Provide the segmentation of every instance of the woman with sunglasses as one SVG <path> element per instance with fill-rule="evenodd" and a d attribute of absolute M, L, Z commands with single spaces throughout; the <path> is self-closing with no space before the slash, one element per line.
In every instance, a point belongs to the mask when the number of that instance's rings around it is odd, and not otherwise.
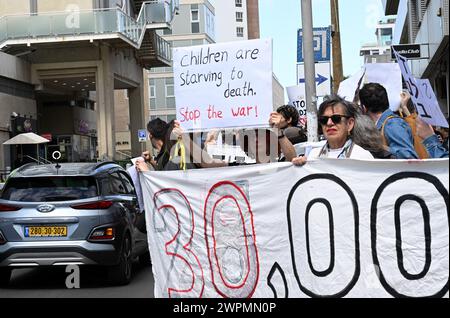
<path fill-rule="evenodd" d="M 312 149 L 308 156 L 303 156 L 295 158 L 291 161 L 296 165 L 301 165 L 305 164 L 307 160 L 319 158 L 333 158 L 372 159 L 374 158 L 370 152 L 355 144 L 352 139 L 352 133 L 355 123 L 355 119 L 357 112 L 356 106 L 336 95 L 333 95 L 326 98 L 319 108 L 318 113 L 318 118 L 320 127 L 327 141 L 327 143 L 321 148 L 316 148 Z"/>

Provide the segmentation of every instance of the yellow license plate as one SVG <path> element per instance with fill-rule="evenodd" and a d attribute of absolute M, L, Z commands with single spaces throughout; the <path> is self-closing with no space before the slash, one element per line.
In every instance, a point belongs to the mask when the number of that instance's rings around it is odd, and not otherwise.
<path fill-rule="evenodd" d="M 25 227 L 25 237 L 66 237 L 67 235 L 67 226 L 32 226 L 28 227 Z"/>

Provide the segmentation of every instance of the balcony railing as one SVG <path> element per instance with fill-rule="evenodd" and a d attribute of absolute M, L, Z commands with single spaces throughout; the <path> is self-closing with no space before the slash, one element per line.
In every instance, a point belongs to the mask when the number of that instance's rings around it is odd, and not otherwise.
<path fill-rule="evenodd" d="M 170 65 L 172 58 L 172 52 L 171 48 L 170 43 L 161 37 L 157 35 L 154 38 L 154 40 L 153 44 L 156 48 L 157 57 L 158 56 L 164 58 L 168 65 Z"/>
<path fill-rule="evenodd" d="M 136 48 L 140 48 L 146 29 L 168 28 L 178 8 L 178 0 L 152 0 L 144 2 L 136 20 L 118 8 L 99 9 L 62 12 L 40 13 L 36 15 L 16 15 L 4 16 L 0 18 L 0 49 L 9 44 L 26 44 L 40 42 L 54 42 L 68 40 L 76 40 L 76 38 L 85 37 L 89 39 L 115 38 L 120 37 Z"/>

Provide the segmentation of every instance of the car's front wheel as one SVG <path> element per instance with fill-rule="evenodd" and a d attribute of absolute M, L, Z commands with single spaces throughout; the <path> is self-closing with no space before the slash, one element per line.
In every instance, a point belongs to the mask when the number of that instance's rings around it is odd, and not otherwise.
<path fill-rule="evenodd" d="M 117 285 L 127 285 L 131 281 L 132 271 L 132 249 L 131 240 L 128 234 L 123 240 L 120 256 L 120 260 L 118 265 L 113 266 L 109 268 L 108 275 L 109 280 L 112 284 Z"/>
<path fill-rule="evenodd" d="M 0 268 L 0 287 L 4 287 L 8 286 L 10 281 L 11 275 L 12 270 L 9 268 Z"/>

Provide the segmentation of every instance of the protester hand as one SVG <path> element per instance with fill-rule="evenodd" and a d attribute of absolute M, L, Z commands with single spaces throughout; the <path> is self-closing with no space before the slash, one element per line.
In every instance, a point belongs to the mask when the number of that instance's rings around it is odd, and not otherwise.
<path fill-rule="evenodd" d="M 411 115 L 408 109 L 408 101 L 409 101 L 411 97 L 409 93 L 404 91 L 400 94 L 400 110 L 407 116 Z"/>
<path fill-rule="evenodd" d="M 425 139 L 433 135 L 434 135 L 434 131 L 431 125 L 430 125 L 426 123 L 418 116 L 416 119 L 416 132 L 419 137 L 423 139 Z"/>
<path fill-rule="evenodd" d="M 182 135 L 185 133 L 183 128 L 180 126 L 180 122 L 176 120 L 174 122 L 174 126 L 171 134 L 171 138 L 172 140 L 176 140 L 182 138 Z"/>
<path fill-rule="evenodd" d="M 150 162 L 151 160 L 150 152 L 149 151 L 145 151 L 143 152 L 142 152 L 141 156 L 143 157 L 146 162 Z"/>
<path fill-rule="evenodd" d="M 405 91 L 403 91 L 400 95 L 400 97 L 401 105 L 406 107 L 408 102 L 411 97 L 409 93 Z"/>
<path fill-rule="evenodd" d="M 144 159 L 145 158 L 138 158 L 136 161 L 135 166 L 137 170 L 142 172 L 145 171 L 149 171 L 149 169 Z"/>
<path fill-rule="evenodd" d="M 216 144 L 219 132 L 218 130 L 212 130 L 208 132 L 205 142 L 205 145 L 211 144 L 212 145 Z"/>
<path fill-rule="evenodd" d="M 303 166 L 307 161 L 307 157 L 305 156 L 299 156 L 301 157 L 297 157 L 292 160 L 292 163 L 297 166 Z"/>
<path fill-rule="evenodd" d="M 270 115 L 269 122 L 270 126 L 273 128 L 283 129 L 287 127 L 288 125 L 287 121 L 286 120 L 281 114 L 276 112 L 272 112 Z"/>

